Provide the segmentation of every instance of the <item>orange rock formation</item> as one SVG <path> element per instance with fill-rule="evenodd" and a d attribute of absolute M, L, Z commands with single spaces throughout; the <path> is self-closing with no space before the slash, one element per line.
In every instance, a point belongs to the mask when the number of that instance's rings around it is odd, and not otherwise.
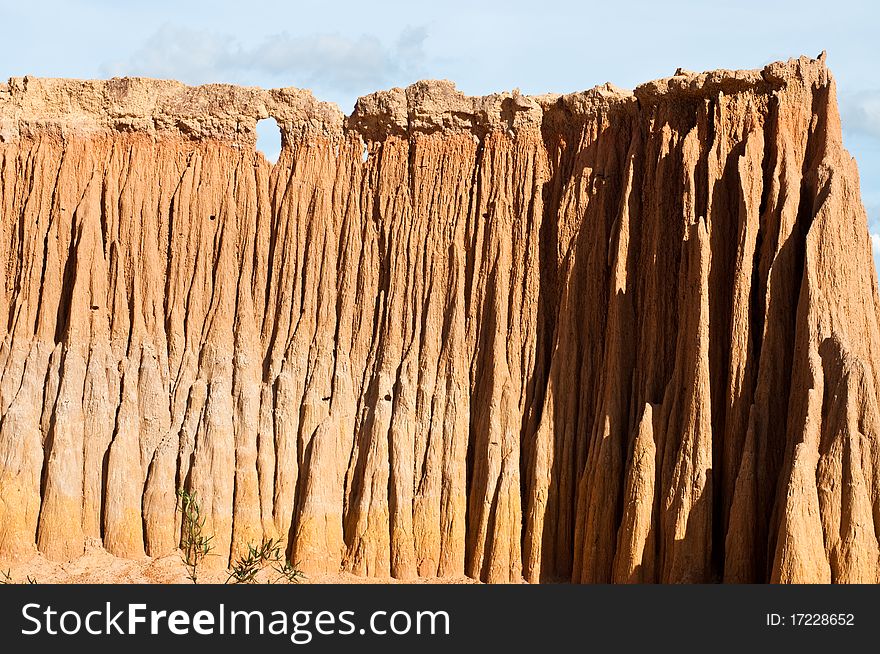
<path fill-rule="evenodd" d="M 53 560 L 77 557 L 91 538 L 122 558 L 165 555 L 180 543 L 174 491 L 181 485 L 199 493 L 221 565 L 251 542 L 280 537 L 304 570 L 399 577 L 468 575 L 487 581 L 570 579 L 580 582 L 877 582 L 880 520 L 880 340 L 877 285 L 855 163 L 842 147 L 834 83 L 823 61 L 803 58 L 753 71 L 682 72 L 626 92 L 607 85 L 571 95 L 465 97 L 448 82 L 426 82 L 361 98 L 350 118 L 302 90 L 185 85 L 144 79 L 84 81 L 16 78 L 0 88 L 0 262 L 6 272 L 0 307 L 6 323 L 0 358 L 0 557 L 24 556 L 37 548 Z M 270 115 L 281 126 L 284 149 L 273 167 L 255 149 L 255 123 Z"/>

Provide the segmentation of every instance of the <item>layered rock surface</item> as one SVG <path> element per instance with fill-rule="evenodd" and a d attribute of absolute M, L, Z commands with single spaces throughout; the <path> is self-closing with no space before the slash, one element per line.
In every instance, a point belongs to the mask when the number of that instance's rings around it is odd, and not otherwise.
<path fill-rule="evenodd" d="M 877 582 L 880 517 L 880 339 L 877 285 L 855 163 L 842 147 L 834 84 L 823 60 L 800 59 L 754 71 L 683 72 L 625 92 L 609 85 L 570 95 L 465 97 L 446 82 L 426 82 L 361 98 L 350 118 L 305 91 L 186 85 L 145 79 L 82 81 L 16 78 L 0 88 L 0 260 L 6 272 L 0 306 L 6 325 L 0 346 L 0 558 L 24 557 L 36 548 L 54 560 L 77 557 L 91 538 L 119 557 L 162 556 L 179 545 L 176 488 L 198 492 L 221 566 L 251 542 L 280 537 L 303 570 L 404 578 L 467 575 L 490 582 L 570 579 L 579 582 Z M 255 122 L 272 115 L 282 129 L 283 149 L 275 166 L 255 150 Z"/>

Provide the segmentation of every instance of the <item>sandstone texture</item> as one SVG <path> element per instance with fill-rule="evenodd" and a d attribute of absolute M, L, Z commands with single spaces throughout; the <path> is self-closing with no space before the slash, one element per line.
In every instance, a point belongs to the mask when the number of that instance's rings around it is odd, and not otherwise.
<path fill-rule="evenodd" d="M 350 117 L 306 92 L 130 79 L 87 81 L 15 78 L 0 87 L 0 314 L 7 323 L 0 342 L 0 559 L 75 560 L 95 541 L 117 558 L 167 557 L 181 541 L 175 494 L 179 486 L 198 492 L 221 569 L 248 544 L 279 537 L 306 574 L 350 574 L 369 577 L 598 582 L 877 582 L 880 515 L 880 338 L 877 283 L 855 162 L 843 148 L 833 80 L 822 57 L 772 64 L 759 71 L 684 72 L 626 91 L 607 85 L 571 95 L 465 97 L 448 82 L 424 82 L 363 97 Z M 282 155 L 273 166 L 255 148 L 255 122 L 273 116 L 282 130 Z"/>

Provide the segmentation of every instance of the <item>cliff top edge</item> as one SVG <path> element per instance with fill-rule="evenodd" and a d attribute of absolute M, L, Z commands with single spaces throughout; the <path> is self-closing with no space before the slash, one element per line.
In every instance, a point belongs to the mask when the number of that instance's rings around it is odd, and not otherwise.
<path fill-rule="evenodd" d="M 286 138 L 299 132 L 334 137 L 353 130 L 366 140 L 379 140 L 390 134 L 444 131 L 484 131 L 540 126 L 547 111 L 561 111 L 567 115 L 591 115 L 629 105 L 654 103 L 671 98 L 709 97 L 751 90 L 770 93 L 794 83 L 827 84 L 831 79 L 823 53 L 816 58 L 801 57 L 772 63 L 758 70 L 717 70 L 695 73 L 680 69 L 672 76 L 643 83 L 630 92 L 607 83 L 588 90 L 566 94 L 523 95 L 518 90 L 471 97 L 457 90 L 453 82 L 442 80 L 419 81 L 407 87 L 374 92 L 358 99 L 351 115 L 346 116 L 336 104 L 317 100 L 309 90 L 294 88 L 266 89 L 225 84 L 187 85 L 176 81 L 129 77 L 100 80 L 79 80 L 58 78 L 14 77 L 0 87 L 0 144 L 39 132 L 51 131 L 63 136 L 104 131 L 160 133 L 174 131 L 192 139 L 215 138 L 254 143 L 257 120 L 274 117 Z"/>

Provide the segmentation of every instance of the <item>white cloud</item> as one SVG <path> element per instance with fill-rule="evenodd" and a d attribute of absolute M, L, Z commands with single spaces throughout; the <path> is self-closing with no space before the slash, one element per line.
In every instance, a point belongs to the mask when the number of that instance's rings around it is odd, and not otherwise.
<path fill-rule="evenodd" d="M 352 37 L 335 34 L 292 35 L 286 32 L 270 35 L 253 45 L 243 45 L 236 37 L 166 24 L 151 36 L 126 59 L 105 64 L 101 73 L 108 76 L 144 76 L 177 79 L 188 83 L 231 82 L 246 84 L 272 84 L 308 87 L 346 95 L 379 89 L 386 85 L 409 83 L 421 72 L 424 60 L 423 46 L 426 36 L 425 28 L 406 28 L 390 47 L 371 34 Z"/>
<path fill-rule="evenodd" d="M 880 90 L 868 90 L 851 95 L 842 99 L 841 103 L 844 128 L 848 130 L 868 134 L 875 137 L 880 138 Z"/>
<path fill-rule="evenodd" d="M 868 222 L 875 264 L 875 269 L 880 277 L 880 206 L 867 206 Z"/>
<path fill-rule="evenodd" d="M 876 233 L 871 233 L 871 238 L 873 254 L 875 265 L 875 271 L 880 278 L 880 234 Z"/>

